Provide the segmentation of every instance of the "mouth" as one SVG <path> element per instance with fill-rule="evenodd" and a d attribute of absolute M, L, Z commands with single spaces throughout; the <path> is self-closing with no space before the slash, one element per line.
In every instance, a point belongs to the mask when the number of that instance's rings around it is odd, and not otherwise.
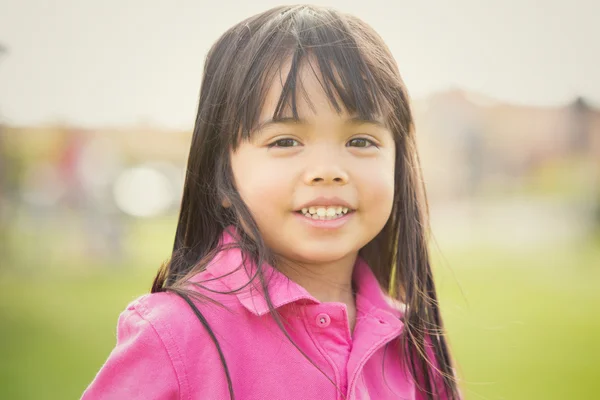
<path fill-rule="evenodd" d="M 297 213 L 307 218 L 314 220 L 333 220 L 341 218 L 348 214 L 352 213 L 356 211 L 347 207 L 339 205 L 335 206 L 314 206 L 303 208 L 300 210 L 294 211 Z"/>

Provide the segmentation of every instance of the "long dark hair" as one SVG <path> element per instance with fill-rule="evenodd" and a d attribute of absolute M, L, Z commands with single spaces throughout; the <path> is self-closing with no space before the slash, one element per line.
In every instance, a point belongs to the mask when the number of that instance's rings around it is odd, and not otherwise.
<path fill-rule="evenodd" d="M 231 398 L 234 394 L 225 357 L 211 328 L 191 299 L 194 294 L 186 288 L 190 277 L 205 269 L 220 248 L 219 240 L 226 226 L 235 226 L 240 233 L 239 245 L 246 258 L 260 266 L 264 262 L 275 263 L 274 257 L 264 243 L 251 213 L 236 190 L 230 164 L 230 152 L 235 150 L 240 142 L 249 138 L 256 124 L 270 82 L 284 61 L 292 60 L 274 118 L 289 108 L 297 118 L 296 104 L 298 71 L 304 64 L 313 62 L 320 72 L 324 89 L 334 109 L 363 117 L 385 116 L 396 143 L 395 190 L 392 213 L 384 228 L 360 253 L 370 266 L 386 293 L 405 304 L 404 327 L 399 350 L 419 389 L 431 400 L 444 394 L 451 399 L 460 398 L 438 304 L 427 245 L 429 232 L 428 205 L 421 174 L 408 95 L 391 52 L 373 29 L 357 18 L 328 8 L 299 5 L 274 8 L 238 23 L 221 36 L 207 55 L 172 257 L 159 271 L 153 284 L 152 292 L 171 291 L 183 297 L 192 308 L 216 345 L 227 376 Z M 255 277 L 263 286 L 272 316 L 291 341 L 269 297 L 262 269 L 258 268 Z"/>

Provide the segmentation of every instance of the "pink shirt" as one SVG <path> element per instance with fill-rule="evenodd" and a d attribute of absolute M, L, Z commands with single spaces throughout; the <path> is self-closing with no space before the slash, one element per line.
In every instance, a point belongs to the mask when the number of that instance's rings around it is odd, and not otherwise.
<path fill-rule="evenodd" d="M 321 303 L 301 287 L 270 266 L 265 267 L 270 278 L 268 285 L 273 304 L 279 312 L 292 339 L 334 382 L 335 386 L 291 344 L 269 314 L 267 303 L 256 286 L 250 285 L 237 294 L 213 294 L 210 289 L 221 291 L 237 289 L 247 284 L 250 272 L 241 266 L 240 250 L 230 249 L 221 252 L 193 281 L 202 283 L 208 290 L 197 289 L 226 305 L 226 309 L 210 302 L 195 302 L 218 338 L 230 372 L 236 399 L 250 400 L 279 399 L 350 399 L 355 400 L 416 399 L 420 398 L 395 346 L 403 329 L 402 312 L 383 292 L 369 266 L 359 258 L 356 264 L 353 278 L 357 288 L 356 303 L 357 315 L 354 333 L 350 332 L 346 306 L 342 303 Z M 117 332 L 117 344 L 104 365 L 83 395 L 83 400 L 100 399 L 229 399 L 227 380 L 216 348 L 209 335 L 189 306 L 179 296 L 169 293 L 156 293 L 143 296 L 132 302 L 119 317 Z M 225 243 L 233 240 L 229 233 L 224 233 Z"/>

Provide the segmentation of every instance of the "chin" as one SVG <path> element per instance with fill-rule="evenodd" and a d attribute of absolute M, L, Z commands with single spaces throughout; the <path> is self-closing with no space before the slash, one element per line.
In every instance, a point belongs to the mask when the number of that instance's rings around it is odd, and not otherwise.
<path fill-rule="evenodd" d="M 309 263 L 319 264 L 324 263 L 334 262 L 344 258 L 348 256 L 352 253 L 356 253 L 358 252 L 351 249 L 335 249 L 335 250 L 330 247 L 325 248 L 321 247 L 311 247 L 313 246 L 300 249 L 295 249 L 294 253 L 295 252 L 299 260 Z"/>

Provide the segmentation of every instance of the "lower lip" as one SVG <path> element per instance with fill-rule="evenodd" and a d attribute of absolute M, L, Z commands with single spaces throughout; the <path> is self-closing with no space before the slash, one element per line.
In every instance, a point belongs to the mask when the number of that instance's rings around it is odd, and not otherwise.
<path fill-rule="evenodd" d="M 346 224 L 354 213 L 354 211 L 350 211 L 341 217 L 335 219 L 327 220 L 314 219 L 306 217 L 301 213 L 296 212 L 294 213 L 300 220 L 309 225 L 316 228 L 327 229 L 334 229 L 339 228 Z"/>

